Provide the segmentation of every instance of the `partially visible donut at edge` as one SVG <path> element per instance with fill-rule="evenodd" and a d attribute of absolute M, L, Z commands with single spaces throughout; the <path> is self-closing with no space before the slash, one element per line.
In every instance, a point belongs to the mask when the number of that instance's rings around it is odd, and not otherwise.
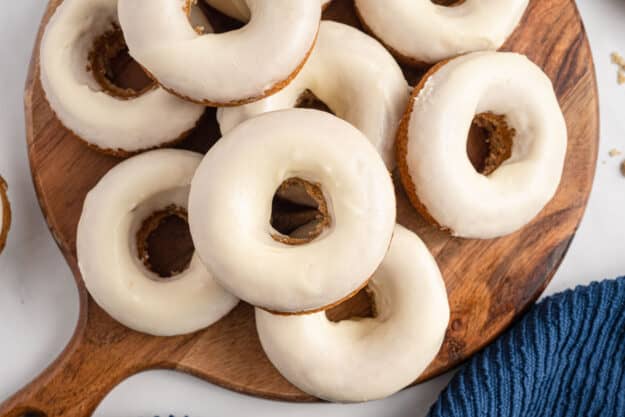
<path fill-rule="evenodd" d="M 355 0 L 355 9 L 364 27 L 381 41 L 399 60 L 407 65 L 422 67 L 466 53 L 485 50 L 495 50 L 501 47 L 520 22 L 529 4 L 529 0 L 459 0 L 447 6 L 436 4 L 431 0 Z"/>

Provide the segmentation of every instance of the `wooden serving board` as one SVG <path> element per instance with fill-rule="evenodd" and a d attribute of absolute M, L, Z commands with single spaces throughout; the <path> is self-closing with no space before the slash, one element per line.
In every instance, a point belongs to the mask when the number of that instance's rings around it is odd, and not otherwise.
<path fill-rule="evenodd" d="M 118 160 L 90 150 L 59 123 L 47 103 L 39 81 L 38 42 L 35 47 L 25 94 L 28 148 L 33 179 L 44 215 L 55 239 L 74 273 L 80 297 L 80 318 L 73 338 L 64 352 L 40 377 L 0 406 L 0 417 L 17 417 L 28 411 L 51 417 L 85 417 L 90 415 L 107 393 L 125 378 L 144 370 L 162 368 L 180 370 L 239 392 L 275 399 L 306 402 L 315 400 L 291 385 L 274 369 L 263 353 L 256 334 L 252 307 L 242 304 L 226 318 L 208 329 L 188 336 L 165 338 L 152 337 L 131 331 L 112 320 L 88 295 L 78 269 L 75 248 L 76 229 L 85 195 Z M 420 380 L 427 380 L 456 366 L 489 343 L 512 323 L 541 293 L 555 272 L 568 248 L 582 217 L 592 185 L 598 148 L 598 101 L 591 52 L 579 14 L 572 0 L 532 0 L 525 18 L 503 49 L 525 53 L 546 71 L 554 83 L 569 128 L 569 146 L 563 180 L 556 197 L 531 224 L 513 235 L 490 241 L 467 240 L 454 238 L 426 224 L 411 206 L 397 181 L 399 221 L 419 234 L 436 256 L 447 284 L 452 315 L 446 339 L 439 355 Z M 182 146 L 204 152 L 220 137 L 213 110 L 209 108 L 200 126 Z M 326 17 L 359 26 L 350 0 L 336 0 L 325 13 Z M 61 0 L 52 0 L 41 25 L 42 29 Z M 416 70 L 405 70 L 412 84 L 421 76 Z"/>

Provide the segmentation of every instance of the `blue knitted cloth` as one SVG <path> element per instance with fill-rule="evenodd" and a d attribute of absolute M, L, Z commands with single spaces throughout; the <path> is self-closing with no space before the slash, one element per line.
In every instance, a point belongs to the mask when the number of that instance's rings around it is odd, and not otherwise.
<path fill-rule="evenodd" d="M 606 281 L 564 292 L 546 299 L 531 309 L 524 318 L 504 335 L 465 365 L 453 379 L 430 412 L 430 417 L 558 417 L 566 416 L 601 417 L 625 417 L 625 277 L 614 281 Z"/>

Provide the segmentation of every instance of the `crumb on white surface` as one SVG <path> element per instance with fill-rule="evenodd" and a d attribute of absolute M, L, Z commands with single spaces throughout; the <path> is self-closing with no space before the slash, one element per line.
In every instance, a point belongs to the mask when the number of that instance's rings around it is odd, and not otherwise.
<path fill-rule="evenodd" d="M 622 68 L 625 68 L 625 58 L 622 57 L 619 53 L 615 52 L 614 51 L 611 55 L 611 58 L 612 62 Z"/>
<path fill-rule="evenodd" d="M 611 149 L 609 152 L 609 156 L 612 157 L 620 156 L 623 153 L 620 150 L 616 149 Z"/>
<path fill-rule="evenodd" d="M 619 53 L 615 52 L 614 51 L 611 55 L 611 62 L 616 65 L 618 66 L 617 75 L 617 83 L 620 85 L 625 84 L 625 58 L 622 57 Z"/>

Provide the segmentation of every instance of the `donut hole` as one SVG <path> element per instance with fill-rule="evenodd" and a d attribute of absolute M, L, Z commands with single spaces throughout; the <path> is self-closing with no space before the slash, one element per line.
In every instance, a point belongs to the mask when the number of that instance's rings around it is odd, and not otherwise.
<path fill-rule="evenodd" d="M 164 279 L 171 279 L 188 269 L 195 251 L 188 223 L 187 210 L 174 206 L 170 206 L 163 210 L 154 213 L 144 221 L 137 234 L 137 248 L 139 258 L 146 268 L 154 273 L 158 277 Z"/>
<path fill-rule="evenodd" d="M 465 2 L 465 0 L 431 0 L 434 4 L 442 6 L 451 7 L 459 6 Z"/>
<path fill-rule="evenodd" d="M 493 112 L 486 112 L 475 115 L 469 133 L 467 143 L 467 152 L 469 159 L 477 172 L 483 175 L 487 176 L 491 174 L 507 160 L 511 157 L 515 130 L 509 126 L 505 116 L 492 113 Z"/>
<path fill-rule="evenodd" d="M 283 182 L 274 195 L 272 203 L 272 210 L 270 224 L 278 234 L 272 234 L 272 238 L 281 243 L 291 245 L 299 245 L 308 243 L 319 237 L 331 224 L 331 220 L 328 205 L 320 185 L 309 182 L 300 178 L 290 178 Z"/>
<path fill-rule="evenodd" d="M 210 26 L 210 33 L 219 34 L 237 30 L 245 26 L 245 24 L 220 12 L 203 1 L 193 0 L 187 0 L 185 8 L 190 24 L 197 33 L 202 34 L 208 33 L 209 31 L 202 22 L 203 21 L 207 22 Z"/>
<path fill-rule="evenodd" d="M 123 99 L 129 99 L 138 97 L 155 87 L 156 83 L 130 55 L 121 29 L 114 25 L 113 29 L 96 38 L 88 57 L 88 69 L 92 74 L 95 80 L 105 92 L 112 96 Z"/>
<path fill-rule="evenodd" d="M 30 410 L 17 415 L 17 417 L 47 417 L 47 414 L 44 413 L 38 410 Z"/>
<path fill-rule="evenodd" d="M 327 104 L 320 99 L 310 90 L 306 89 L 297 99 L 295 107 L 297 108 L 312 109 L 326 112 L 331 114 L 336 115 L 330 108 Z"/>
<path fill-rule="evenodd" d="M 204 11 L 200 5 L 197 0 L 187 0 L 184 6 L 184 11 L 188 19 L 189 23 L 196 33 L 201 34 L 212 32 L 212 28 L 207 27 L 206 23 L 208 20 Z"/>
<path fill-rule="evenodd" d="M 372 290 L 367 286 L 351 298 L 340 304 L 325 311 L 325 313 L 328 320 L 336 323 L 346 320 L 355 320 L 367 318 L 377 318 L 377 309 L 375 301 L 375 296 Z"/>

